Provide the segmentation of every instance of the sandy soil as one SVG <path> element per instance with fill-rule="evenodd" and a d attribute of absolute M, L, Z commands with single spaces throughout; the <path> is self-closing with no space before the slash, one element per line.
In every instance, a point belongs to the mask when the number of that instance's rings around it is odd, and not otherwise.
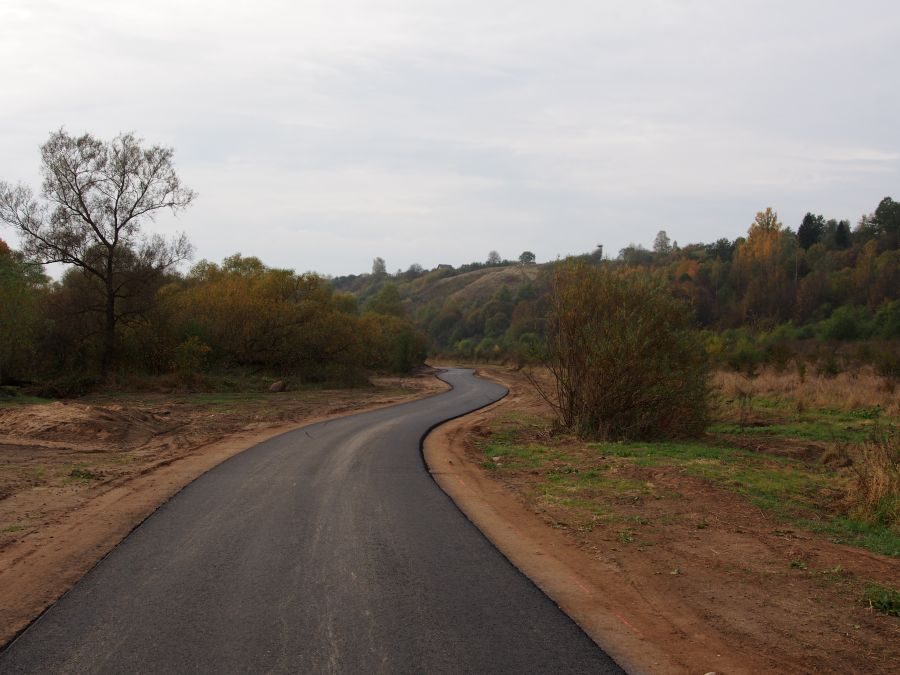
<path fill-rule="evenodd" d="M 300 391 L 249 397 L 141 395 L 91 398 L 72 402 L 0 407 L 0 646 L 8 642 L 79 579 L 138 524 L 192 480 L 228 458 L 271 437 L 312 422 L 434 394 L 447 387 L 428 372 L 409 378 L 379 378 L 374 389 Z"/>
<path fill-rule="evenodd" d="M 573 527 L 572 514 L 537 497 L 530 488 L 540 478 L 532 471 L 488 472 L 481 468 L 484 457 L 471 444 L 492 417 L 510 409 L 540 414 L 544 406 L 520 375 L 493 368 L 486 374 L 507 386 L 512 394 L 496 405 L 436 429 L 425 441 L 425 459 L 439 484 L 487 536 L 628 671 L 647 673 L 862 673 L 894 673 L 900 660 L 900 619 L 877 614 L 859 603 L 861 589 L 867 581 L 900 586 L 900 564 L 897 560 L 832 543 L 805 531 L 786 529 L 744 499 L 667 467 L 633 467 L 633 476 L 679 495 L 678 500 L 631 500 L 616 507 L 640 524 L 634 544 L 620 543 L 615 526 Z"/>

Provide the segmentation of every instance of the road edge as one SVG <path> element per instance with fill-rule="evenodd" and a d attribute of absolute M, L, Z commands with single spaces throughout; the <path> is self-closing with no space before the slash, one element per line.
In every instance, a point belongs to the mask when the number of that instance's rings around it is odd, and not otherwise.
<path fill-rule="evenodd" d="M 583 557 L 563 535 L 552 530 L 527 510 L 514 495 L 506 490 L 466 457 L 464 444 L 467 433 L 486 415 L 513 402 L 507 385 L 489 373 L 481 372 L 476 375 L 507 388 L 507 395 L 494 402 L 436 425 L 424 435 L 421 445 L 423 462 L 436 483 L 461 512 L 509 562 L 533 583 L 622 668 L 631 673 L 663 674 L 692 672 L 696 670 L 649 642 L 623 611 L 611 606 L 612 602 L 605 603 L 605 611 L 595 611 L 599 593 L 606 590 L 591 579 L 585 578 L 572 559 Z M 520 525 L 523 519 L 529 524 L 525 528 Z M 520 526 L 512 522 L 514 515 Z"/>

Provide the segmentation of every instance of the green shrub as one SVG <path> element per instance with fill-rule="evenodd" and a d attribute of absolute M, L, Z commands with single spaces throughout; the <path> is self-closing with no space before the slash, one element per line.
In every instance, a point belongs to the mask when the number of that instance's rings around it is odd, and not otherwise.
<path fill-rule="evenodd" d="M 863 603 L 881 613 L 892 616 L 900 617 L 900 592 L 886 587 L 875 584 L 872 584 L 867 587 L 863 597 Z"/>
<path fill-rule="evenodd" d="M 817 327 L 820 336 L 825 339 L 834 340 L 854 340 L 869 337 L 873 330 L 873 324 L 871 316 L 866 308 L 846 305 L 837 308 L 829 318 L 819 323 Z"/>
<path fill-rule="evenodd" d="M 212 349 L 198 337 L 192 335 L 176 347 L 174 351 L 174 362 L 175 368 L 179 373 L 186 374 L 198 373 L 204 371 L 207 366 L 208 357 Z"/>
<path fill-rule="evenodd" d="M 900 338 L 900 300 L 895 300 L 891 302 L 885 302 L 877 311 L 874 318 L 874 331 L 880 337 L 888 339 L 896 338 Z"/>

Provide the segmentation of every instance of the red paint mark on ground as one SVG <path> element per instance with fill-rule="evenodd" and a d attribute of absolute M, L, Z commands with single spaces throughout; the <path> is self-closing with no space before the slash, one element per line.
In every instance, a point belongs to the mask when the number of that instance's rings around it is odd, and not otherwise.
<path fill-rule="evenodd" d="M 576 577 L 572 576 L 572 579 L 577 586 L 586 594 L 590 595 L 591 593 L 591 589 L 586 586 L 579 581 Z"/>
<path fill-rule="evenodd" d="M 642 633 L 623 617 L 617 613 L 614 615 L 624 624 L 634 632 L 640 636 L 643 636 Z"/>

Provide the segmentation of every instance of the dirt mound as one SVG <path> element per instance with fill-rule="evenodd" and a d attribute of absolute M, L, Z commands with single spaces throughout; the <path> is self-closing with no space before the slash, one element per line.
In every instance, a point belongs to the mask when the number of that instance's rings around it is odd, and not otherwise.
<path fill-rule="evenodd" d="M 129 410 L 117 405 L 99 406 L 70 403 L 55 402 L 47 404 L 27 406 L 19 408 L 0 409 L 0 436 L 48 441 L 70 441 L 76 437 L 81 444 L 90 444 L 105 448 L 119 447 L 123 444 L 136 445 L 147 441 L 168 428 L 164 419 L 145 411 Z"/>

